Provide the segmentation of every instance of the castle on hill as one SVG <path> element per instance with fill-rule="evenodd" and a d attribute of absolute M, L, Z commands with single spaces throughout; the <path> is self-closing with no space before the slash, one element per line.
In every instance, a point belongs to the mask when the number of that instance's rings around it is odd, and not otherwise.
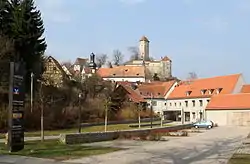
<path fill-rule="evenodd" d="M 172 62 L 167 56 L 163 57 L 159 60 L 150 60 L 150 42 L 146 36 L 143 36 L 139 41 L 139 59 L 137 60 L 133 60 L 126 62 L 125 62 L 123 66 L 117 66 L 110 68 L 98 68 L 97 73 L 105 80 L 117 81 L 140 82 L 145 82 L 153 79 L 153 75 L 158 77 L 162 80 L 168 79 L 172 77 Z"/>

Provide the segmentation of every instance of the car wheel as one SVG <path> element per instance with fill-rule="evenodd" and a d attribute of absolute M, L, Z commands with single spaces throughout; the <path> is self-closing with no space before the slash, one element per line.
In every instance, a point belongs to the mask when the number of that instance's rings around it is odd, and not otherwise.
<path fill-rule="evenodd" d="M 195 128 L 198 129 L 198 126 L 196 124 Z"/>
<path fill-rule="evenodd" d="M 208 128 L 209 129 L 211 129 L 213 127 L 209 125 Z"/>

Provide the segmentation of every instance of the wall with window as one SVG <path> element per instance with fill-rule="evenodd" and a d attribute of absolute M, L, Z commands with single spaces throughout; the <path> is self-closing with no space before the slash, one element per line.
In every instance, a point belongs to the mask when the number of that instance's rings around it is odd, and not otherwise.
<path fill-rule="evenodd" d="M 184 112 L 184 120 L 187 122 L 194 122 L 200 119 L 206 119 L 205 110 L 206 107 L 210 99 L 211 98 L 197 98 L 191 99 L 183 99 L 167 100 L 166 109 L 163 111 L 180 111 Z"/>
<path fill-rule="evenodd" d="M 167 103 L 165 99 L 152 99 L 152 108 L 155 114 L 156 113 L 162 114 L 163 112 L 167 107 Z M 151 99 L 146 99 L 147 101 L 148 107 L 150 108 L 151 103 Z"/>

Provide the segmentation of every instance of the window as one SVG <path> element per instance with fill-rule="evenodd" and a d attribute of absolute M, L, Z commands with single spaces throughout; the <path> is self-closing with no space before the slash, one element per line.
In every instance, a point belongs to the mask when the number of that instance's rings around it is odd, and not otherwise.
<path fill-rule="evenodd" d="M 195 100 L 192 100 L 193 107 L 195 107 Z"/>
<path fill-rule="evenodd" d="M 211 102 L 209 101 L 211 100 L 207 100 L 207 103 Z"/>
<path fill-rule="evenodd" d="M 188 101 L 185 101 L 185 104 L 187 108 L 188 106 Z"/>
<path fill-rule="evenodd" d="M 172 106 L 172 103 L 170 103 L 170 106 Z"/>
<path fill-rule="evenodd" d="M 180 101 L 179 105 L 181 106 L 182 105 Z"/>
<path fill-rule="evenodd" d="M 191 96 L 190 95 L 192 91 L 187 91 L 186 94 L 187 96 Z"/>
<path fill-rule="evenodd" d="M 222 89 L 223 88 L 219 88 L 216 90 L 216 94 L 217 94 L 221 93 Z"/>
<path fill-rule="evenodd" d="M 201 100 L 199 100 L 200 106 L 203 106 L 203 101 Z"/>
<path fill-rule="evenodd" d="M 52 62 L 52 60 L 50 59 L 47 61 Z"/>
<path fill-rule="evenodd" d="M 213 94 L 214 90 L 215 89 L 211 89 L 207 92 L 210 94 Z"/>
<path fill-rule="evenodd" d="M 201 95 L 204 95 L 206 93 L 206 89 L 202 89 L 201 91 Z"/>
<path fill-rule="evenodd" d="M 177 103 L 175 103 L 175 106 L 177 106 Z"/>
<path fill-rule="evenodd" d="M 195 112 L 192 112 L 193 119 L 195 119 Z"/>
<path fill-rule="evenodd" d="M 160 93 L 157 94 L 160 95 Z"/>
<path fill-rule="evenodd" d="M 152 106 L 157 106 L 157 101 L 152 101 Z"/>
<path fill-rule="evenodd" d="M 190 120 L 190 112 L 186 112 L 184 113 L 185 121 L 189 122 Z"/>
<path fill-rule="evenodd" d="M 165 107 L 167 104 L 168 103 L 165 103 Z"/>
<path fill-rule="evenodd" d="M 54 72 L 56 69 L 56 67 L 53 67 Z"/>

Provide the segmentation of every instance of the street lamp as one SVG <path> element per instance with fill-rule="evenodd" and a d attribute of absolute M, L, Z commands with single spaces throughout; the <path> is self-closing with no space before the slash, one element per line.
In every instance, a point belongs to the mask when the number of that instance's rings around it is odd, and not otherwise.
<path fill-rule="evenodd" d="M 153 127 L 152 123 L 153 125 L 153 104 L 152 106 L 153 98 L 153 94 L 151 92 L 151 103 L 150 108 L 151 112 L 150 110 L 151 123 L 151 129 Z"/>
<path fill-rule="evenodd" d="M 39 92 L 40 96 L 39 94 L 40 98 L 40 101 L 41 105 L 40 103 L 41 107 L 40 105 L 41 109 L 41 117 L 40 115 L 41 119 L 40 117 L 41 125 L 41 140 L 43 143 L 44 139 L 44 95 L 42 93 L 42 85 L 43 85 L 41 80 L 38 79 L 37 82 L 40 83 L 40 88 Z"/>
<path fill-rule="evenodd" d="M 32 114 L 33 108 L 33 82 L 34 74 L 32 71 L 30 77 L 31 75 L 31 81 L 30 85 L 31 89 L 31 94 L 30 92 L 31 96 L 30 94 L 31 97 L 30 100 L 30 104 L 31 112 Z"/>
<path fill-rule="evenodd" d="M 78 95 L 78 103 L 79 111 L 79 115 L 78 120 L 79 118 L 78 123 L 78 133 L 81 133 L 81 101 L 82 95 L 80 92 Z"/>

